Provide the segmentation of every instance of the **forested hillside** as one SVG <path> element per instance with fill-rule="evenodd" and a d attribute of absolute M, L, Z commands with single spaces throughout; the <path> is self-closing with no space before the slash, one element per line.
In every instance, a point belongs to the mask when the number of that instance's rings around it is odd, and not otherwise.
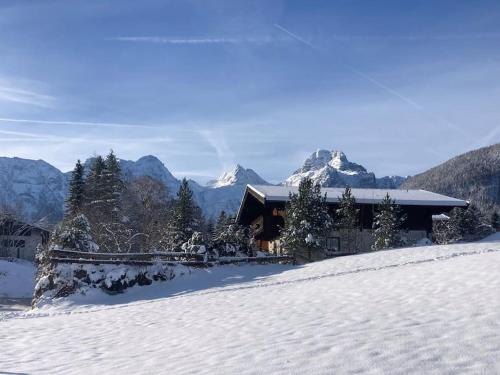
<path fill-rule="evenodd" d="M 488 213 L 500 209 L 500 143 L 490 146 L 471 151 L 453 158 L 444 163 L 433 168 L 423 173 L 411 177 L 402 184 L 400 188 L 411 189 L 423 189 L 463 199 L 466 199 L 477 205 L 483 212 Z"/>

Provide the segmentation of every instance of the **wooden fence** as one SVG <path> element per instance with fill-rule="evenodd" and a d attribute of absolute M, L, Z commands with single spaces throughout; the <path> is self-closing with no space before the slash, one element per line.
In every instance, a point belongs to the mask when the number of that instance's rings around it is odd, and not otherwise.
<path fill-rule="evenodd" d="M 217 265 L 248 263 L 269 264 L 273 263 L 294 264 L 295 260 L 293 257 L 287 256 L 249 257 L 224 257 L 217 259 L 206 259 L 204 254 L 177 252 L 134 253 L 95 253 L 70 250 L 62 250 L 50 249 L 49 255 L 52 262 L 59 263 L 93 264 L 97 265 L 102 264 L 112 264 L 116 265 L 120 264 L 142 266 L 152 265 L 159 262 L 174 265 L 179 264 L 194 267 L 209 267 Z"/>

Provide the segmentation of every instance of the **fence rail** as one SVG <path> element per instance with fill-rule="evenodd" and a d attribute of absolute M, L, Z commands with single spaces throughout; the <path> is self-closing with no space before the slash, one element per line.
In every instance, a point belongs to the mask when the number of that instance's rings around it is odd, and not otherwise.
<path fill-rule="evenodd" d="M 222 265 L 229 264 L 252 263 L 264 264 L 277 263 L 284 263 L 291 264 L 295 263 L 295 259 L 290 256 L 245 257 L 223 257 L 218 259 L 206 260 L 203 254 L 176 252 L 136 253 L 96 253 L 76 251 L 74 250 L 50 249 L 49 255 L 52 262 L 56 263 L 99 264 L 112 264 L 116 265 L 121 264 L 143 266 L 151 265 L 160 262 L 172 265 L 179 264 L 194 267 L 210 267 L 218 264 Z"/>

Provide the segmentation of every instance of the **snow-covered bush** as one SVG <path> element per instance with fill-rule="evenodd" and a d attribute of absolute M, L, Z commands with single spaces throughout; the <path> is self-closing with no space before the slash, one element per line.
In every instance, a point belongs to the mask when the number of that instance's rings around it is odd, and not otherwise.
<path fill-rule="evenodd" d="M 109 294 L 114 294 L 122 292 L 126 289 L 137 285 L 142 286 L 151 284 L 155 281 L 165 281 L 173 279 L 177 275 L 181 275 L 190 271 L 185 267 L 180 266 L 174 267 L 170 266 L 164 263 L 158 263 L 147 266 L 110 265 L 76 264 L 60 263 L 50 268 L 46 273 L 37 279 L 35 287 L 34 301 L 34 305 L 55 298 L 65 297 L 71 294 L 78 293 L 84 294 L 89 290 L 98 288 Z"/>
<path fill-rule="evenodd" d="M 237 223 L 235 217 L 227 217 L 224 211 L 222 211 L 217 221 L 211 242 L 211 248 L 221 256 L 238 256 L 253 255 L 252 246 L 253 246 L 251 233 L 249 227 L 243 226 Z"/>
<path fill-rule="evenodd" d="M 79 214 L 61 224 L 54 232 L 52 236 L 50 246 L 55 247 L 56 246 L 65 249 L 72 249 L 80 251 L 95 252 L 99 250 L 99 246 L 93 241 L 91 234 L 91 230 L 89 222 L 84 214 Z"/>
<path fill-rule="evenodd" d="M 189 240 L 181 246 L 182 250 L 187 253 L 191 253 L 213 255 L 209 248 L 206 244 L 206 240 L 201 232 L 194 232 Z"/>

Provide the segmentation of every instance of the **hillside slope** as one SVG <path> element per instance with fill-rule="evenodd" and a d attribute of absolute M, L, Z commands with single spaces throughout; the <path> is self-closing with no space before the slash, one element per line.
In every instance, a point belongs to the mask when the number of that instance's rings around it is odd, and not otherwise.
<path fill-rule="evenodd" d="M 447 373 L 492 374 L 500 372 L 500 279 L 500 242 L 492 242 L 402 249 L 338 258 L 303 266 L 230 266 L 201 270 L 173 281 L 146 287 L 137 287 L 120 296 L 92 295 L 75 297 L 72 305 L 62 305 L 15 316 L 0 322 L 1 369 L 8 372 L 47 374 L 111 373 L 284 374 L 296 373 L 325 374 L 383 373 L 400 374 Z"/>
<path fill-rule="evenodd" d="M 409 178 L 401 186 L 401 188 L 410 189 L 423 189 L 463 199 L 469 200 L 477 205 L 484 211 L 500 210 L 500 143 L 491 146 L 471 151 L 453 158 L 448 161 L 425 172 Z"/>

